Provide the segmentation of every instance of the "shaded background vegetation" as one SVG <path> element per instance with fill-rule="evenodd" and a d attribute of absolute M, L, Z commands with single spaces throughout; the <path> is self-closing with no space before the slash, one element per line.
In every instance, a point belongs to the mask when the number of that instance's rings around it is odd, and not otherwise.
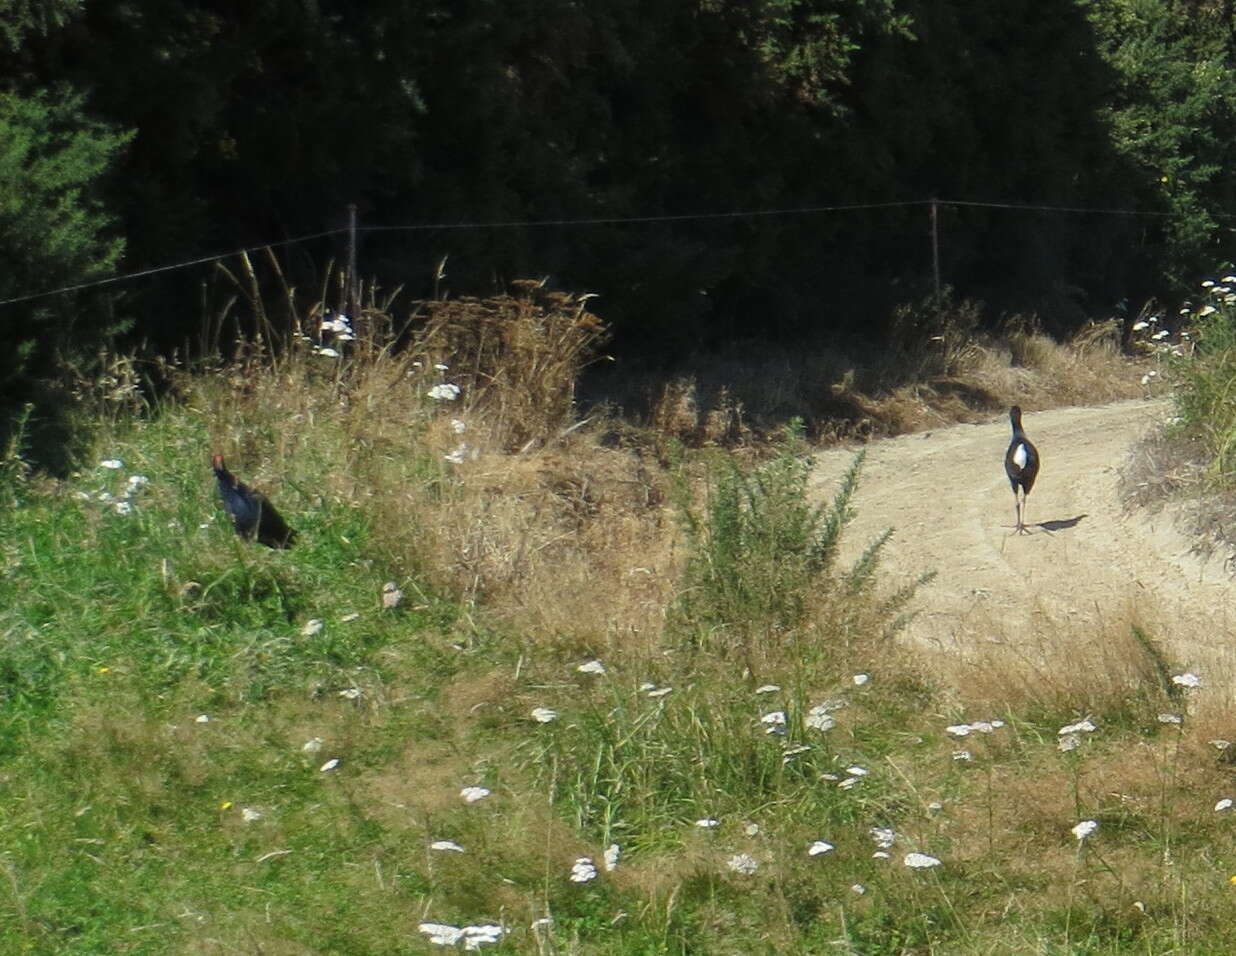
<path fill-rule="evenodd" d="M 354 201 L 366 226 L 646 217 L 943 199 L 1130 210 L 1161 215 L 1116 216 L 949 204 L 941 209 L 943 279 L 960 295 L 985 301 L 989 316 L 1034 312 L 1049 330 L 1066 333 L 1118 303 L 1168 295 L 1221 258 L 1236 174 L 1230 135 L 1236 95 L 1231 4 L 1158 0 L 1016 0 L 996 6 L 977 0 L 671 0 L 536 0 L 378 0 L 374 2 L 0 1 L 0 115 L 7 145 L 0 150 L 0 298 L 338 228 Z M 376 231 L 364 234 L 360 269 L 416 296 L 434 294 L 434 264 L 447 255 L 450 292 L 491 293 L 516 276 L 549 274 L 557 287 L 600 293 L 595 308 L 616 330 L 615 351 L 667 359 L 752 337 L 792 342 L 852 335 L 880 341 L 893 308 L 932 289 L 927 206 L 907 205 L 827 213 L 540 227 Z M 66 351 L 86 355 L 118 328 L 164 349 L 193 339 L 214 302 L 206 266 L 107 288 L 108 298 L 62 297 L 0 309 L 13 354 L 0 371 L 10 415 Z M 307 287 L 342 249 L 338 235 L 281 249 L 284 272 Z"/>

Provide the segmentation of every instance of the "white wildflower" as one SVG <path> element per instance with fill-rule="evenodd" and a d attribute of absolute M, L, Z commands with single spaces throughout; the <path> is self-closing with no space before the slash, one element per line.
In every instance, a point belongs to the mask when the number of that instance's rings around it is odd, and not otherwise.
<path fill-rule="evenodd" d="M 449 366 L 445 364 L 441 363 L 435 363 L 434 367 L 436 371 L 444 372 L 449 370 Z"/>
<path fill-rule="evenodd" d="M 1084 840 L 1098 829 L 1099 825 L 1097 821 L 1091 820 L 1084 820 L 1075 825 L 1071 830 L 1072 834 L 1080 841 Z"/>
<path fill-rule="evenodd" d="M 822 855 L 835 849 L 834 845 L 822 840 L 817 840 L 810 845 L 807 851 L 808 855 L 812 857 Z"/>
<path fill-rule="evenodd" d="M 1187 688 L 1198 688 L 1202 686 L 1201 678 L 1197 675 L 1190 672 L 1172 676 L 1172 684 Z"/>
<path fill-rule="evenodd" d="M 123 468 L 124 464 L 122 460 L 114 458 L 110 459 L 105 459 L 99 463 L 99 467 L 111 470 L 118 470 Z"/>
<path fill-rule="evenodd" d="M 727 861 L 727 865 L 730 870 L 743 875 L 751 875 L 755 873 L 758 868 L 758 863 L 750 854 L 741 853 L 733 856 Z"/>
<path fill-rule="evenodd" d="M 1223 798 L 1217 802 L 1214 808 L 1216 812 L 1226 811 L 1232 807 L 1234 802 L 1231 798 Z"/>
<path fill-rule="evenodd" d="M 321 633 L 324 627 L 324 621 L 321 619 L 309 619 L 301 629 L 301 636 L 308 637 L 312 637 Z"/>
<path fill-rule="evenodd" d="M 340 352 L 334 348 L 328 347 L 319 347 L 321 346 L 313 348 L 313 353 L 322 356 L 330 358 L 340 358 Z"/>
<path fill-rule="evenodd" d="M 1214 739 L 1209 741 L 1210 744 L 1220 751 L 1224 751 L 1231 747 L 1231 741 L 1220 739 Z"/>
<path fill-rule="evenodd" d="M 133 507 L 130 502 L 122 500 L 115 502 L 114 507 L 115 512 L 120 515 L 126 516 L 132 513 Z"/>
<path fill-rule="evenodd" d="M 363 692 L 359 687 L 353 687 L 339 691 L 338 696 L 345 699 L 356 700 L 362 696 Z"/>
<path fill-rule="evenodd" d="M 463 937 L 463 930 L 451 925 L 425 922 L 419 924 L 418 930 L 428 936 L 428 942 L 435 945 L 448 946 L 455 946 Z"/>
<path fill-rule="evenodd" d="M 439 840 L 430 844 L 430 849 L 437 851 L 445 851 L 461 853 L 465 852 L 464 848 L 459 844 L 449 840 Z"/>
<path fill-rule="evenodd" d="M 211 719 L 208 714 L 203 713 L 194 718 L 195 723 L 203 724 L 208 723 Z"/>
<path fill-rule="evenodd" d="M 581 673 L 599 675 L 606 673 L 606 669 L 600 660 L 594 659 L 577 666 L 576 670 Z"/>
<path fill-rule="evenodd" d="M 1215 313 L 1217 310 L 1213 305 L 1207 305 L 1198 310 L 1198 315 L 1204 317 Z"/>
<path fill-rule="evenodd" d="M 941 860 L 926 854 L 916 852 L 912 852 L 906 855 L 903 862 L 908 867 L 918 869 L 932 868 L 941 865 Z"/>
<path fill-rule="evenodd" d="M 329 772 L 335 770 L 339 765 L 341 761 L 337 758 L 331 758 L 324 763 L 320 768 L 320 772 Z"/>
<path fill-rule="evenodd" d="M 807 728 L 814 729 L 822 732 L 827 731 L 836 726 L 836 721 L 823 705 L 818 705 L 810 709 L 804 720 L 804 724 Z"/>
<path fill-rule="evenodd" d="M 963 761 L 963 762 L 972 760 L 972 753 L 968 750 L 956 750 L 952 754 L 952 759 L 955 761 Z"/>
<path fill-rule="evenodd" d="M 428 390 L 427 396 L 438 401 L 454 401 L 461 395 L 461 387 L 452 383 L 440 383 Z"/>
<path fill-rule="evenodd" d="M 456 434 L 461 434 L 465 432 L 467 428 L 466 424 L 463 420 L 457 419 L 452 419 L 450 423 L 452 431 Z"/>
<path fill-rule="evenodd" d="M 617 868 L 621 853 L 621 848 L 615 842 L 605 849 L 603 856 L 606 871 L 611 872 Z"/>
<path fill-rule="evenodd" d="M 457 465 L 463 464 L 467 460 L 468 450 L 466 444 L 462 443 L 454 449 L 442 457 L 449 463 Z"/>
<path fill-rule="evenodd" d="M 1183 719 L 1181 715 L 1173 713 L 1161 713 L 1156 716 L 1159 723 L 1179 725 L 1183 724 Z"/>
<path fill-rule="evenodd" d="M 541 707 L 536 707 L 531 712 L 531 716 L 536 722 L 544 724 L 550 723 L 556 720 L 558 716 L 557 712 L 549 708 Z"/>
<path fill-rule="evenodd" d="M 696 821 L 694 825 L 698 828 L 705 829 L 712 829 L 719 826 L 719 820 L 712 818 L 701 818 Z"/>
<path fill-rule="evenodd" d="M 247 823 L 254 822 L 262 818 L 261 812 L 247 807 L 242 809 L 242 819 Z"/>
<path fill-rule="evenodd" d="M 858 895 L 862 895 L 866 893 L 866 889 L 864 885 L 859 883 L 855 883 L 850 886 L 851 891 Z"/>
<path fill-rule="evenodd" d="M 858 777 L 851 776 L 844 779 L 838 783 L 838 788 L 844 790 L 849 790 L 856 786 L 859 781 Z"/>
<path fill-rule="evenodd" d="M 461 798 L 467 803 L 471 804 L 483 799 L 491 794 L 490 790 L 482 786 L 466 786 L 460 792 Z"/>
<path fill-rule="evenodd" d="M 968 724 L 959 724 L 946 727 L 945 732 L 950 735 L 958 738 L 967 736 L 971 733 L 972 727 Z"/>
<path fill-rule="evenodd" d="M 571 870 L 570 881 L 578 883 L 585 883 L 594 880 L 598 874 L 597 869 L 590 858 L 578 858 L 573 865 Z"/>
<path fill-rule="evenodd" d="M 765 733 L 778 735 L 786 733 L 786 715 L 784 711 L 775 711 L 761 716 L 761 722 L 766 725 Z"/>
<path fill-rule="evenodd" d="M 868 775 L 869 771 L 859 766 L 855 765 L 846 768 L 846 772 L 851 775 L 859 777 Z"/>
<path fill-rule="evenodd" d="M 302 745 L 302 751 L 308 754 L 317 754 L 321 749 L 324 742 L 322 738 L 315 736 Z"/>
<path fill-rule="evenodd" d="M 1080 743 L 1080 737 L 1076 734 L 1067 734 L 1059 738 L 1057 747 L 1060 752 L 1070 752 L 1076 749 Z"/>
<path fill-rule="evenodd" d="M 877 827 L 870 827 L 870 834 L 879 848 L 886 848 L 890 847 L 894 844 L 896 837 L 895 831 L 891 828 Z"/>
<path fill-rule="evenodd" d="M 878 850 L 872 854 L 872 859 L 891 859 L 891 855 L 886 851 L 882 850 Z"/>
<path fill-rule="evenodd" d="M 135 474 L 128 477 L 127 482 L 131 493 L 136 491 L 149 483 L 149 478 L 143 475 Z"/>
<path fill-rule="evenodd" d="M 489 924 L 471 925 L 463 927 L 462 931 L 465 951 L 477 951 L 481 946 L 497 944 L 505 933 L 504 928 L 498 925 Z"/>
<path fill-rule="evenodd" d="M 1089 733 L 1094 732 L 1097 728 L 1095 724 L 1088 719 L 1085 719 L 1080 722 L 1064 726 L 1058 730 L 1058 735 L 1085 733 Z"/>
<path fill-rule="evenodd" d="M 1146 329 L 1149 327 L 1149 323 L 1144 320 L 1139 320 L 1138 322 L 1134 323 L 1132 327 L 1132 331 L 1141 331 Z"/>
<path fill-rule="evenodd" d="M 852 681 L 855 686 L 862 686 L 866 684 L 870 681 L 870 675 L 863 673 L 852 675 Z"/>
<path fill-rule="evenodd" d="M 757 688 L 754 693 L 760 695 L 777 692 L 781 690 L 781 686 L 774 684 L 766 684 Z"/>
<path fill-rule="evenodd" d="M 673 687 L 664 687 L 662 688 L 658 688 L 647 691 L 647 696 L 654 699 L 664 697 L 673 691 Z"/>

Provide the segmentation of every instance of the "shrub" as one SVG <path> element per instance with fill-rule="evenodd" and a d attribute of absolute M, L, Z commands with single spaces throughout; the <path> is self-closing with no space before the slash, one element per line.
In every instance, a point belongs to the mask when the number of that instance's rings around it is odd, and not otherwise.
<path fill-rule="evenodd" d="M 858 454 L 831 503 L 811 504 L 808 486 L 814 461 L 803 453 L 802 425 L 796 420 L 787 428 L 786 438 L 776 456 L 745 474 L 730 456 L 713 465 L 705 479 L 704 505 L 696 508 L 681 468 L 677 495 L 691 550 L 677 612 L 697 643 L 725 647 L 739 645 L 749 654 L 756 636 L 792 635 L 806 623 L 809 611 L 828 603 L 831 614 L 856 612 L 864 604 L 878 565 L 880 552 L 892 534 L 890 529 L 876 539 L 845 574 L 834 574 L 843 529 L 852 517 L 851 502 L 857 488 L 864 454 Z M 879 607 L 892 623 L 913 592 L 913 586 Z"/>

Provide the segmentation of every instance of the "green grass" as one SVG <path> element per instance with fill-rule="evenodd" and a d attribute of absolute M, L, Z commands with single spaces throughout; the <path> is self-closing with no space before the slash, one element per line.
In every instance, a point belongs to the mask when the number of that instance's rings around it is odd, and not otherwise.
<path fill-rule="evenodd" d="M 1208 741 L 1227 712 L 1203 690 L 1172 696 L 1171 664 L 1144 630 L 1110 646 L 1130 663 L 1087 692 L 1015 696 L 982 712 L 965 687 L 943 686 L 890 638 L 917 583 L 881 581 L 877 556 L 898 541 L 882 535 L 853 569 L 833 561 L 859 470 L 823 506 L 806 500 L 807 456 L 794 436 L 755 468 L 693 454 L 680 463 L 681 577 L 660 632 L 640 642 L 616 625 L 614 638 L 528 631 L 511 608 L 474 601 L 433 528 L 455 508 L 482 524 L 517 457 L 494 453 L 475 463 L 487 495 L 474 501 L 463 492 L 468 473 L 443 468 L 432 435 L 448 412 L 421 405 L 414 389 L 401 409 L 354 415 L 365 396 L 312 373 L 242 398 L 210 376 L 194 379 L 185 402 L 99 425 L 92 456 L 71 479 L 55 483 L 6 467 L 0 555 L 0 952 L 178 952 L 401 953 L 431 950 L 418 923 L 502 924 L 509 932 L 494 951 L 532 953 L 1230 952 L 1236 944 L 1230 816 L 1212 810 L 1231 778 Z M 255 547 L 235 537 L 216 502 L 207 454 L 227 429 L 270 437 L 274 500 L 302 537 L 288 552 Z M 1058 727 L 1090 714 L 1099 726 L 1068 754 L 1057 750 Z M 952 738 L 946 725 L 999 717 L 1004 727 Z M 134 473 L 149 478 L 122 515 L 113 502 Z M 393 579 L 407 595 L 403 608 L 382 610 L 380 590 Z M 595 881 L 572 882 L 572 864 L 588 856 L 600 871 Z M 938 857 L 941 866 L 915 871 L 902 862 L 911 850 Z M 280 430 L 292 410 L 312 409 L 313 427 Z M 602 451 L 580 434 L 567 453 L 580 462 Z M 882 859 L 871 828 L 892 828 L 897 838 Z M 1082 818 L 1101 824 L 1082 846 L 1069 831 Z M 474 784 L 493 792 L 469 805 L 459 791 Z M 622 851 L 612 873 L 601 862 L 611 843 Z M 1167 709 L 1185 714 L 1182 727 L 1157 722 Z M 749 874 L 730 865 L 745 854 L 757 864 Z M 603 537 L 577 518 L 580 541 Z M 537 706 L 557 712 L 547 724 L 532 719 Z M 595 655 L 605 673 L 577 670 Z M 823 704 L 834 726 L 815 727 Z M 466 852 L 430 849 L 444 839 Z M 809 857 L 818 839 L 835 849 Z"/>

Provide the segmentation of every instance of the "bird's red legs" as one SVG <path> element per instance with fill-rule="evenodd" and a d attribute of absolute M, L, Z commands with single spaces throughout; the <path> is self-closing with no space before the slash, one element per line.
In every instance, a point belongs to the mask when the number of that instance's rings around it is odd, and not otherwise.
<path fill-rule="evenodd" d="M 1021 495 L 1015 490 L 1015 501 L 1016 523 L 1014 529 L 1014 533 L 1021 534 L 1027 534 L 1031 533 L 1024 521 L 1024 515 L 1027 499 Z"/>

